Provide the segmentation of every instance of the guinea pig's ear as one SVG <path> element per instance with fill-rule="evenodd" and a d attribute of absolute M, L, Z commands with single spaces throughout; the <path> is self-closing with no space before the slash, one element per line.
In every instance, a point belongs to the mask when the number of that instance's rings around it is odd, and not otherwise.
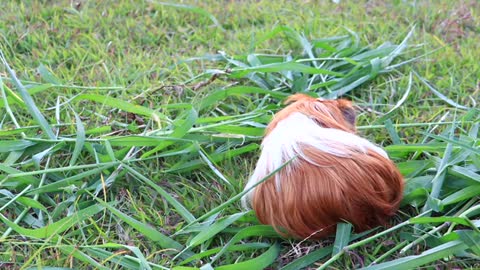
<path fill-rule="evenodd" d="M 341 111 L 346 121 L 352 125 L 353 126 L 355 126 L 356 120 L 356 112 L 351 102 L 347 100 L 343 99 L 338 99 L 340 100 L 337 100 L 338 107 Z"/>

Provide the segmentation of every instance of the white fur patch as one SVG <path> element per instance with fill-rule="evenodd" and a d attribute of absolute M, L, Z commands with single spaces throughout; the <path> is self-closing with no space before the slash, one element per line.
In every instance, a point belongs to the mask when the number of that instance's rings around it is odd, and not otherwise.
<path fill-rule="evenodd" d="M 388 158 L 385 151 L 369 141 L 354 134 L 337 129 L 328 128 L 324 128 L 320 126 L 313 120 L 301 113 L 296 112 L 279 122 L 275 128 L 264 139 L 262 143 L 262 151 L 253 173 L 246 185 L 245 189 L 248 189 L 288 161 L 298 156 L 315 165 L 313 161 L 309 160 L 300 149 L 299 144 L 309 145 L 320 151 L 340 157 L 348 157 L 354 152 L 367 153 L 367 150 L 372 150 L 385 157 Z M 242 204 L 246 207 L 252 196 L 253 189 L 242 198 Z M 280 189 L 280 180 L 278 176 L 275 176 L 276 188 Z M 294 160 L 291 164 L 286 165 L 285 169 L 289 170 L 295 164 Z"/>

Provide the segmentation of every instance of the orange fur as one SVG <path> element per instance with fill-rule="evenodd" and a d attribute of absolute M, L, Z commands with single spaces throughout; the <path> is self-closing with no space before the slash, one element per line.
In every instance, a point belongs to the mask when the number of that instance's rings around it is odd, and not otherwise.
<path fill-rule="evenodd" d="M 280 190 L 275 184 L 274 177 L 257 186 L 254 191 L 251 204 L 260 222 L 274 226 L 276 230 L 283 234 L 301 238 L 311 237 L 317 239 L 330 235 L 335 231 L 336 223 L 344 221 L 352 223 L 357 231 L 362 231 L 380 225 L 385 225 L 387 221 L 396 211 L 402 198 L 403 186 L 403 178 L 392 161 L 376 152 L 371 150 L 363 153 L 350 149 L 344 149 L 348 156 L 343 157 L 337 156 L 321 151 L 310 145 L 300 143 L 300 147 L 304 153 L 304 157 L 298 157 L 289 169 L 284 168 L 277 173 L 281 184 Z M 288 106 L 276 114 L 266 130 L 266 137 L 274 130 L 278 123 L 293 113 L 301 113 L 311 118 L 318 124 L 325 128 L 339 129 L 351 133 L 355 133 L 355 124 L 352 105 L 348 100 L 319 100 L 305 95 L 297 94 L 287 99 Z M 314 161 L 314 165 L 307 160 Z"/>
<path fill-rule="evenodd" d="M 355 131 L 355 123 L 350 123 L 344 118 L 343 111 L 348 110 L 348 111 L 353 110 L 350 101 L 342 99 L 338 100 L 319 100 L 303 94 L 296 94 L 289 97 L 284 103 L 290 105 L 277 113 L 267 128 L 266 135 L 268 135 L 276 126 L 279 122 L 287 117 L 294 112 L 300 112 L 315 119 L 315 121 L 324 127 L 330 128 L 334 128 L 346 131 Z"/>

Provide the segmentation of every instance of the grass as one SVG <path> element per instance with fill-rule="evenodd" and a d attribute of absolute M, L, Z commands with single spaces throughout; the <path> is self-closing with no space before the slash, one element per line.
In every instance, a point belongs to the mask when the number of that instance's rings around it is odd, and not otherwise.
<path fill-rule="evenodd" d="M 65 268 L 132 269 L 213 269 L 354 269 L 410 269 L 419 267 L 428 269 L 479 268 L 480 152 L 478 136 L 480 121 L 478 106 L 480 91 L 479 4 L 475 1 L 443 1 L 371 1 L 354 4 L 345 2 L 217 2 L 213 1 L 176 3 L 116 1 L 70 1 L 6 3 L 0 15 L 0 48 L 3 53 L 0 89 L 0 267 L 10 269 L 61 267 Z M 268 226 L 260 225 L 252 212 L 244 212 L 239 203 L 245 181 L 255 164 L 263 128 L 288 94 L 306 90 L 309 94 L 327 97 L 347 96 L 358 105 L 359 130 L 362 135 L 384 146 L 405 177 L 407 184 L 401 209 L 389 228 L 379 228 L 363 234 L 352 233 L 348 225 L 339 223 L 337 235 L 323 241 L 296 241 L 281 238 Z"/>

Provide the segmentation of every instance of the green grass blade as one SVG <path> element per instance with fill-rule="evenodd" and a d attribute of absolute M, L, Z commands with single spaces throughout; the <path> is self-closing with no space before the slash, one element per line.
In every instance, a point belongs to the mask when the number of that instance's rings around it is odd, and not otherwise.
<path fill-rule="evenodd" d="M 241 213 L 234 214 L 220 219 L 216 222 L 210 226 L 208 230 L 204 230 L 202 231 L 191 239 L 188 244 L 188 248 L 197 246 L 210 239 L 214 237 L 214 236 L 222 231 L 247 213 L 248 212 L 239 212 Z"/>
<path fill-rule="evenodd" d="M 415 28 L 415 24 L 410 30 L 406 36 L 400 44 L 386 57 L 382 59 L 382 64 L 385 68 L 387 66 L 397 57 L 407 48 L 408 41 L 411 37 L 413 35 Z"/>
<path fill-rule="evenodd" d="M 410 93 L 413 80 L 413 77 L 411 71 L 409 74 L 409 80 L 407 88 L 404 94 L 400 100 L 396 103 L 394 107 L 381 117 L 374 121 L 376 122 L 373 123 L 381 123 L 390 117 L 404 104 Z"/>
<path fill-rule="evenodd" d="M 176 138 L 159 136 L 155 136 L 149 135 L 150 136 L 131 135 L 127 135 L 129 136 L 109 137 L 105 138 L 106 141 L 107 139 L 112 146 L 131 147 L 136 146 L 136 147 L 145 146 L 156 146 L 161 143 L 169 140 L 175 142 L 182 142 L 180 143 L 192 142 L 191 140 L 185 139 Z"/>
<path fill-rule="evenodd" d="M 235 134 L 254 137 L 260 137 L 264 135 L 266 129 L 262 128 L 250 127 L 240 126 L 228 125 L 224 125 L 222 126 L 218 126 L 210 128 L 208 129 L 210 130 L 228 134 Z"/>
<path fill-rule="evenodd" d="M 473 152 L 477 154 L 480 154 L 480 147 L 471 146 L 463 142 L 457 140 L 451 139 L 453 138 L 448 138 L 444 136 L 420 132 L 423 134 L 432 138 L 447 142 L 461 147 Z"/>
<path fill-rule="evenodd" d="M 49 89 L 55 86 L 59 86 L 60 85 L 55 85 L 47 83 L 47 84 L 32 85 L 27 89 L 30 94 L 33 95 L 39 93 L 40 93 Z"/>
<path fill-rule="evenodd" d="M 125 245 L 123 245 L 123 248 L 125 248 L 129 250 L 134 254 L 136 255 L 136 258 L 139 263 L 140 269 L 150 270 L 152 269 L 147 261 L 147 260 L 141 252 L 139 248 L 137 247 Z"/>
<path fill-rule="evenodd" d="M 352 229 L 352 225 L 349 223 L 338 223 L 337 226 L 335 241 L 333 247 L 332 252 L 332 256 L 333 256 L 338 253 L 346 246 L 347 246 L 350 240 L 351 233 Z"/>
<path fill-rule="evenodd" d="M 117 268 L 122 265 L 123 269 L 129 269 L 133 270 L 142 269 L 142 261 L 138 258 L 129 255 L 122 252 L 110 252 L 105 249 L 113 249 L 128 250 L 131 248 L 127 246 L 119 244 L 111 244 L 109 243 L 97 246 L 93 246 L 81 247 L 85 252 L 91 255 L 103 260 L 103 262 L 112 262 L 108 265 L 115 266 L 108 269 Z M 143 263 L 154 269 L 169 270 L 169 268 L 156 264 L 150 263 L 143 259 Z"/>
<path fill-rule="evenodd" d="M 403 144 L 397 132 L 393 126 L 391 119 L 386 119 L 384 124 L 385 126 L 385 128 L 389 134 L 392 141 L 394 145 L 399 145 Z"/>
<path fill-rule="evenodd" d="M 474 186 L 469 186 L 458 191 L 448 196 L 440 202 L 444 205 L 448 205 L 456 203 L 467 200 L 469 199 L 480 195 L 480 185 L 472 185 Z"/>
<path fill-rule="evenodd" d="M 443 223 L 448 222 L 455 223 L 467 226 L 473 226 L 471 221 L 469 219 L 461 217 L 456 217 L 442 216 L 440 217 L 420 217 L 412 218 L 410 219 L 410 223 L 415 224 L 424 224 L 439 223 Z"/>
<path fill-rule="evenodd" d="M 11 165 L 17 162 L 23 155 L 25 151 L 13 151 L 9 153 L 7 157 L 3 162 L 5 164 L 10 166 Z"/>
<path fill-rule="evenodd" d="M 12 129 L 8 130 L 4 129 L 5 130 L 0 130 L 0 137 L 9 136 L 25 133 L 25 132 L 30 130 L 32 128 L 15 128 L 17 129 Z"/>
<path fill-rule="evenodd" d="M 454 240 L 456 241 L 451 241 L 431 249 L 427 250 L 423 252 L 419 255 L 409 256 L 383 263 L 375 265 L 362 268 L 360 269 L 371 270 L 389 270 L 393 269 L 400 270 L 410 270 L 423 265 L 449 256 L 452 254 L 466 250 L 469 247 L 460 240 Z"/>
<path fill-rule="evenodd" d="M 37 69 L 42 79 L 51 84 L 58 85 L 62 84 L 59 80 L 59 79 L 55 77 L 52 73 L 45 65 L 42 64 L 41 63 Z"/>
<path fill-rule="evenodd" d="M 442 143 L 429 143 L 425 144 L 421 144 L 393 145 L 386 146 L 385 149 L 389 154 L 405 153 L 409 153 L 421 151 L 426 152 L 435 152 L 439 153 L 444 151 L 446 147 L 446 144 Z"/>
<path fill-rule="evenodd" d="M 455 166 L 451 166 L 448 170 L 448 174 L 452 175 L 453 177 L 457 177 L 462 179 L 466 179 L 480 183 L 480 174 L 478 174 L 466 168 L 454 165 Z"/>
<path fill-rule="evenodd" d="M 54 145 L 38 153 L 35 153 L 31 158 L 34 164 L 36 169 L 40 169 L 41 165 L 41 163 L 44 159 L 47 156 L 51 155 L 60 150 L 64 148 L 65 144 L 64 142 L 60 142 L 60 143 Z"/>
<path fill-rule="evenodd" d="M 320 260 L 332 253 L 332 249 L 331 245 L 330 247 L 326 247 L 318 249 L 310 253 L 295 260 L 281 268 L 280 270 L 294 270 L 303 269 Z"/>
<path fill-rule="evenodd" d="M 14 151 L 20 151 L 25 149 L 28 147 L 35 145 L 36 143 L 31 141 L 25 140 L 12 140 L 8 141 L 0 141 L 0 153 L 8 153 Z"/>
<path fill-rule="evenodd" d="M 78 158 L 79 157 L 85 143 L 86 136 L 85 133 L 85 129 L 83 124 L 80 118 L 77 113 L 73 111 L 75 117 L 76 123 L 76 129 L 77 127 L 76 134 L 77 134 L 76 141 L 73 153 L 69 163 L 70 167 L 75 165 Z"/>
<path fill-rule="evenodd" d="M 388 42 L 383 44 L 376 48 L 369 50 L 366 51 L 351 57 L 352 60 L 355 61 L 353 64 L 360 62 L 370 61 L 372 59 L 377 58 L 381 58 L 392 53 L 398 46 L 392 44 Z"/>
<path fill-rule="evenodd" d="M 421 82 L 426 86 L 438 97 L 444 101 L 448 104 L 458 109 L 467 110 L 471 109 L 465 106 L 461 105 L 447 97 L 443 94 L 437 90 L 424 78 L 417 73 L 415 71 L 414 73 Z"/>
<path fill-rule="evenodd" d="M 270 31 L 265 34 L 259 37 L 256 43 L 257 45 L 261 44 L 266 41 L 274 37 L 279 35 L 281 33 L 286 33 L 290 35 L 291 34 L 295 31 L 294 30 L 287 26 L 282 26 L 284 25 L 280 26 L 277 26 Z"/>
<path fill-rule="evenodd" d="M 373 78 L 371 74 L 370 74 L 360 77 L 354 81 L 338 90 L 328 94 L 328 98 L 337 98 L 348 93 L 360 85 L 368 81 Z M 351 80 L 350 78 L 346 78 L 345 81 L 347 81 L 347 82 Z M 336 86 L 342 84 L 342 81 L 340 81 Z"/>
<path fill-rule="evenodd" d="M 430 160 L 410 160 L 405 162 L 397 163 L 397 166 L 402 175 L 407 175 L 405 176 L 413 177 L 417 175 L 432 166 L 433 166 L 434 162 Z"/>
<path fill-rule="evenodd" d="M 174 130 L 169 136 L 171 138 L 182 138 L 194 125 L 198 117 L 198 113 L 192 108 L 173 122 Z M 158 144 L 154 149 L 147 152 L 142 155 L 142 158 L 146 158 L 157 152 L 158 152 L 165 148 L 174 143 L 171 139 L 167 141 L 164 141 Z"/>
<path fill-rule="evenodd" d="M 4 223 L 10 227 L 15 231 L 20 234 L 26 237 L 41 239 L 47 238 L 56 235 L 60 234 L 66 230 L 70 229 L 77 223 L 85 220 L 98 213 L 104 209 L 105 207 L 98 205 L 94 205 L 78 211 L 71 215 L 56 222 L 49 224 L 44 227 L 36 229 L 28 229 L 21 227 L 8 219 L 4 215 L 0 213 L 0 218 Z M 110 205 L 107 206 L 111 207 Z"/>
<path fill-rule="evenodd" d="M 62 245 L 57 248 L 66 256 L 70 256 L 74 257 L 78 260 L 89 264 L 90 265 L 95 267 L 95 269 L 109 270 L 111 268 L 109 268 L 98 263 L 96 260 L 80 250 L 79 250 L 77 246 L 67 245 Z"/>
<path fill-rule="evenodd" d="M 40 181 L 39 179 L 31 175 L 22 177 L 17 179 L 12 179 L 10 175 L 15 174 L 21 173 L 23 172 L 16 169 L 2 163 L 0 163 L 0 171 L 2 171 L 8 174 L 8 177 L 6 177 L 0 180 L 0 186 L 6 186 L 8 182 L 9 183 L 16 182 L 21 185 L 36 184 Z"/>
<path fill-rule="evenodd" d="M 254 242 L 252 243 L 248 243 L 236 245 L 233 245 L 229 246 L 228 251 L 245 251 L 261 249 L 270 247 L 272 245 L 268 243 L 264 243 Z M 223 247 L 216 247 L 218 248 L 213 248 L 194 255 L 178 264 L 180 267 L 180 265 L 184 265 L 191 262 L 195 260 L 199 260 L 203 258 L 211 256 L 217 253 L 223 249 Z"/>
<path fill-rule="evenodd" d="M 0 78 L 0 93 L 2 97 L 3 102 L 3 106 L 13 123 L 15 127 L 15 129 L 19 129 L 19 127 L 20 127 L 16 118 L 9 104 L 9 98 L 7 97 L 5 89 L 10 92 L 10 96 L 18 98 L 9 88 L 5 86 L 1 77 Z M 25 137 L 25 135 L 26 134 L 22 133 L 22 137 Z M 0 129 L 2 129 L 2 125 L 0 123 Z"/>
<path fill-rule="evenodd" d="M 7 208 L 8 206 L 12 204 L 28 191 L 31 187 L 31 185 L 30 185 L 26 187 L 21 191 L 13 196 L 14 195 L 10 192 L 6 190 L 0 190 L 0 194 L 5 194 L 7 199 L 10 199 L 6 202 L 4 202 L 0 208 L 0 212 Z"/>
<path fill-rule="evenodd" d="M 47 212 L 47 208 L 39 202 L 38 201 L 28 197 L 19 197 L 17 200 L 17 202 L 21 203 L 22 205 L 36 209 L 43 210 L 41 211 Z"/>
<path fill-rule="evenodd" d="M 232 187 L 232 185 L 230 181 L 223 175 L 214 163 L 210 160 L 208 156 L 203 149 L 200 149 L 199 153 L 202 160 L 204 160 L 207 165 L 218 178 L 219 178 L 229 186 Z"/>
<path fill-rule="evenodd" d="M 26 105 L 27 109 L 31 115 L 39 125 L 40 127 L 50 139 L 57 139 L 51 127 L 43 115 L 38 108 L 30 95 L 26 89 L 20 81 L 16 76 L 14 71 L 10 67 L 4 55 L 2 50 L 0 50 L 0 59 L 3 63 L 10 75 L 22 98 Z"/>
<path fill-rule="evenodd" d="M 286 62 L 282 63 L 275 63 L 252 67 L 242 68 L 232 68 L 230 76 L 232 78 L 241 78 L 252 72 L 272 72 L 293 71 L 302 72 L 308 74 L 316 74 L 329 75 L 339 77 L 343 77 L 345 74 L 333 71 L 331 71 L 326 69 L 316 68 L 301 63 L 293 62 Z"/>
<path fill-rule="evenodd" d="M 437 169 L 435 176 L 432 181 L 432 190 L 427 201 L 423 208 L 423 212 L 428 211 L 426 210 L 433 209 L 438 211 L 437 207 L 437 203 L 439 203 L 438 198 L 443 186 L 446 176 L 446 171 L 449 165 L 449 161 L 452 154 L 453 144 L 448 143 L 443 156 L 442 160 Z M 453 137 L 455 129 L 455 125 L 452 125 L 450 132 L 450 137 Z"/>
<path fill-rule="evenodd" d="M 128 170 L 133 176 L 151 187 L 156 191 L 169 203 L 177 210 L 177 213 L 183 217 L 185 221 L 189 223 L 194 221 L 195 217 L 180 203 L 177 200 L 161 187 L 131 167 L 127 165 L 124 165 L 124 168 Z"/>
<path fill-rule="evenodd" d="M 87 253 L 94 257 L 101 259 L 104 262 L 111 262 L 109 263 L 117 268 L 119 268 L 119 266 L 124 267 L 120 269 L 128 269 L 133 270 L 140 269 L 140 265 L 137 260 L 132 260 L 131 257 L 127 257 L 127 256 L 122 254 L 122 253 L 111 252 L 101 248 L 96 247 L 94 248 L 87 248 L 85 249 L 85 253 Z"/>
<path fill-rule="evenodd" d="M 219 161 L 237 156 L 246 153 L 256 150 L 259 146 L 256 144 L 249 144 L 249 145 L 224 152 L 220 153 L 209 154 L 211 161 L 215 162 L 219 162 Z M 205 162 L 203 159 L 200 158 L 195 160 L 187 162 L 180 162 L 172 166 L 172 168 L 166 170 L 165 172 L 186 172 L 191 171 L 200 167 L 204 166 Z"/>
<path fill-rule="evenodd" d="M 19 104 L 22 108 L 26 108 L 25 103 L 17 94 L 6 85 L 3 82 L 3 80 L 0 76 L 0 89 L 2 90 L 2 94 L 3 104 L 1 104 L 0 109 L 2 106 L 9 110 L 9 103 L 14 104 Z"/>
<path fill-rule="evenodd" d="M 224 247 L 211 259 L 210 264 L 212 264 L 220 258 L 225 252 L 229 251 L 231 246 L 243 239 L 249 237 L 256 236 L 269 237 L 279 237 L 278 233 L 270 226 L 266 225 L 257 225 L 245 228 L 244 228 L 234 235 Z"/>
<path fill-rule="evenodd" d="M 143 106 L 136 105 L 120 99 L 109 96 L 102 95 L 98 94 L 82 94 L 75 97 L 74 100 L 91 100 L 91 101 L 107 105 L 111 107 L 119 109 L 124 111 L 133 113 L 145 116 L 152 117 L 153 119 L 158 121 L 160 119 L 164 120 L 168 118 L 156 111 Z"/>
<path fill-rule="evenodd" d="M 96 199 L 98 203 L 105 207 L 121 220 L 128 224 L 141 233 L 146 237 L 158 243 L 159 246 L 165 249 L 171 249 L 179 251 L 183 249 L 183 247 L 181 244 L 167 236 L 154 229 L 154 228 L 147 224 L 142 223 L 139 221 L 123 213 L 114 207 L 103 201 L 98 199 Z M 185 252 L 185 256 L 189 257 L 189 254 Z"/>
<path fill-rule="evenodd" d="M 198 102 L 199 104 L 199 111 L 207 108 L 217 104 L 222 100 L 226 99 L 227 97 L 234 96 L 249 94 L 254 94 L 271 95 L 271 96 L 282 100 L 288 96 L 288 94 L 276 91 L 267 90 L 260 88 L 256 87 L 244 86 L 237 86 L 219 90 L 215 91 L 204 98 Z"/>
<path fill-rule="evenodd" d="M 238 262 L 234 264 L 226 265 L 215 267 L 215 270 L 240 270 L 247 269 L 251 270 L 260 269 L 258 270 L 264 269 L 269 266 L 275 261 L 278 256 L 280 252 L 280 246 L 277 244 L 273 244 L 267 251 L 261 255 L 253 259 L 246 261 L 242 262 Z"/>
<path fill-rule="evenodd" d="M 103 166 L 99 165 L 99 167 L 79 173 L 75 174 L 72 176 L 54 182 L 32 190 L 27 193 L 30 194 L 40 194 L 48 192 L 60 192 L 72 185 L 78 184 L 80 182 L 85 181 L 86 178 L 93 175 L 99 174 L 103 171 L 114 166 L 115 165 L 107 165 Z"/>
<path fill-rule="evenodd" d="M 73 166 L 54 168 L 43 169 L 34 171 L 21 172 L 21 171 L 14 173 L 12 173 L 8 176 L 11 178 L 22 177 L 40 174 L 49 173 L 62 172 L 78 170 L 94 168 L 97 168 L 101 166 L 115 166 L 120 164 L 119 160 L 114 162 L 108 162 L 92 164 L 79 165 Z M 0 165 L 0 169 L 2 168 Z"/>
<path fill-rule="evenodd" d="M 460 231 L 456 231 L 456 233 L 460 238 L 469 248 L 471 250 L 476 254 L 474 255 L 480 256 L 480 233 L 473 233 L 472 231 L 468 230 L 458 230 Z"/>
<path fill-rule="evenodd" d="M 223 30 L 225 30 L 223 28 L 216 18 L 211 14 L 205 10 L 201 8 L 190 5 L 173 3 L 162 2 L 152 1 L 154 0 L 150 0 L 148 1 L 154 3 L 159 4 L 165 6 L 172 7 L 180 9 L 199 14 L 208 18 L 219 28 Z"/>

